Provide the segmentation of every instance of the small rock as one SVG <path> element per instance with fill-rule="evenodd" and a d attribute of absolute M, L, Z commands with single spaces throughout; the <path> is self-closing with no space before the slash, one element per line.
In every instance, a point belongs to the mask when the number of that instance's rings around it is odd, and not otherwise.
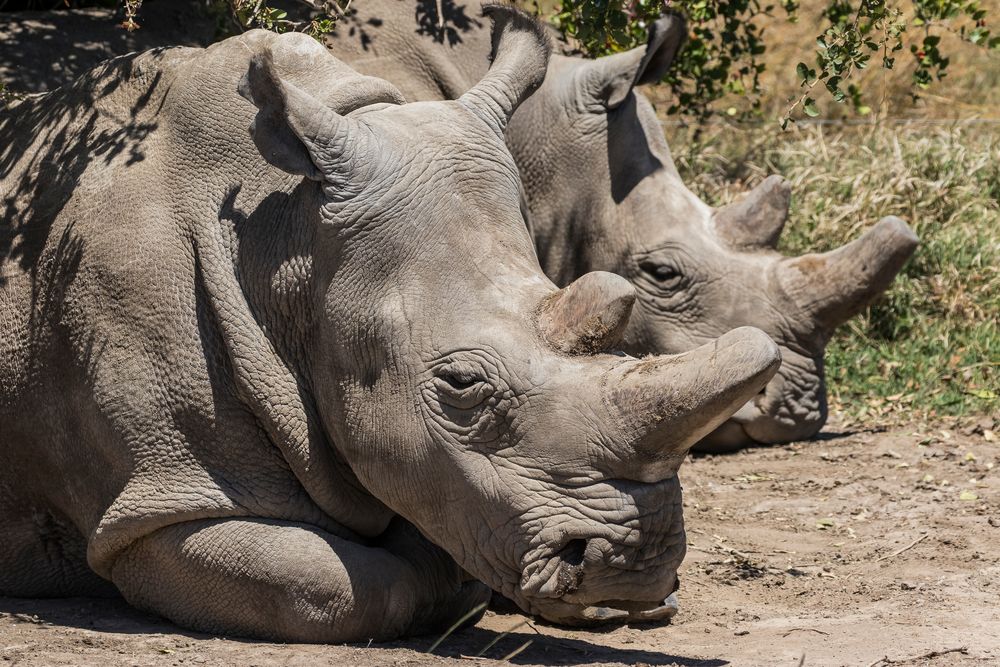
<path fill-rule="evenodd" d="M 744 636 L 750 634 L 749 630 L 739 630 L 734 632 L 735 637 L 736 636 Z"/>

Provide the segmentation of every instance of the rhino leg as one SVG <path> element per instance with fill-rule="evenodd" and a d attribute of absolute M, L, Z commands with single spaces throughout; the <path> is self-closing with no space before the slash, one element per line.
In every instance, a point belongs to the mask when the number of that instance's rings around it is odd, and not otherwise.
<path fill-rule="evenodd" d="M 487 598 L 490 592 L 479 582 L 465 580 L 465 575 L 449 556 L 420 536 L 394 525 L 382 546 L 371 547 L 341 539 L 309 525 L 261 519 L 198 520 L 163 528 L 137 541 L 115 562 L 111 578 L 130 604 L 160 614 L 181 625 L 210 633 L 262 637 L 283 641 L 332 642 L 391 639 L 402 635 L 439 632 Z"/>

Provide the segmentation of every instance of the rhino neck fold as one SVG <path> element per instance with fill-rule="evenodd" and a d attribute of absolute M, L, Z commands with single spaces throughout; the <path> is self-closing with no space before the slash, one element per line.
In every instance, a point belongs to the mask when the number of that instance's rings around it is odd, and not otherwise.
<path fill-rule="evenodd" d="M 256 238 L 249 234 L 239 241 L 239 250 L 234 253 L 224 237 L 224 224 L 194 224 L 196 256 L 206 292 L 231 365 L 236 391 L 317 506 L 341 525 L 361 535 L 374 536 L 383 531 L 393 513 L 363 487 L 322 429 L 312 400 L 305 360 L 291 350 L 303 347 L 288 341 L 306 336 L 307 327 L 299 325 L 294 332 L 282 330 L 282 312 L 293 302 L 274 283 L 279 272 L 266 270 L 246 277 L 240 269 L 249 265 L 279 269 L 289 261 L 276 256 L 275 247 L 261 247 L 259 230 Z M 311 270 L 302 265 L 301 286 L 308 286 Z M 232 229 L 236 237 L 241 237 L 241 224 L 238 220 Z M 296 209 L 295 202 L 287 202 L 284 213 Z M 272 282 L 270 288 L 261 282 Z"/>

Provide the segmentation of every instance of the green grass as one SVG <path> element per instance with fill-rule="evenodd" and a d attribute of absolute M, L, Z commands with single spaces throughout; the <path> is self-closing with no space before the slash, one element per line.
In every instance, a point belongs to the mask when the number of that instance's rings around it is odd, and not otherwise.
<path fill-rule="evenodd" d="M 793 182 L 792 214 L 781 243 L 786 254 L 828 250 L 851 240 L 884 215 L 897 215 L 910 223 L 922 242 L 889 291 L 866 311 L 839 329 L 827 350 L 831 406 L 850 420 L 896 420 L 954 415 L 987 414 L 1000 410 L 1000 165 L 1000 126 L 987 124 L 947 126 L 922 124 L 825 129 L 814 126 L 783 133 L 773 126 L 746 128 L 710 125 L 695 142 L 692 131 L 668 128 L 668 138 L 685 181 L 711 204 L 728 202 L 770 173 L 780 173 Z"/>

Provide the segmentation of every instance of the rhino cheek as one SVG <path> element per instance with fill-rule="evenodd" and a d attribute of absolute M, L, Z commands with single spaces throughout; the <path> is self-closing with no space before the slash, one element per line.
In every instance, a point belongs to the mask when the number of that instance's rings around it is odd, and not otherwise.
<path fill-rule="evenodd" d="M 822 355 L 817 359 L 801 355 L 782 347 L 783 365 L 779 372 L 768 385 L 763 395 L 753 402 L 760 416 L 741 419 L 738 412 L 736 419 L 751 440 L 759 443 L 774 444 L 807 439 L 819 432 L 828 417 L 823 372 Z"/>

